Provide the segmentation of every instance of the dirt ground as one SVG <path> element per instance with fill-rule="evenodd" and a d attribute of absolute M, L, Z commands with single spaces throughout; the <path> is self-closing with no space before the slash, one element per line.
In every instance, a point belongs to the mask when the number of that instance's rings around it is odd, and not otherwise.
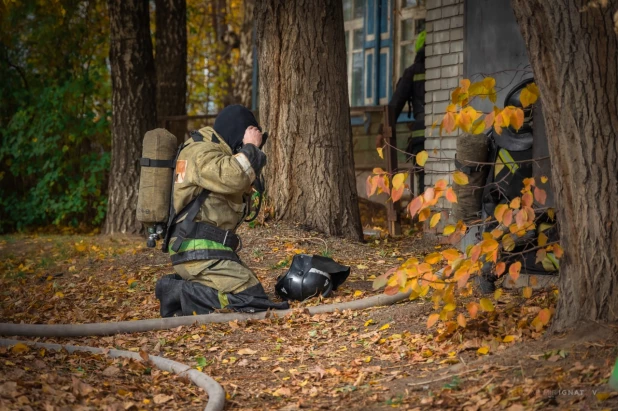
<path fill-rule="evenodd" d="M 171 330 L 105 337 L 68 339 L 37 339 L 47 342 L 141 351 L 183 362 L 214 377 L 226 389 L 229 410 L 366 409 L 551 409 L 618 409 L 618 395 L 606 385 L 618 352 L 618 325 L 584 325 L 574 333 L 559 336 L 536 331 L 528 325 L 540 309 L 554 306 L 557 293 L 544 289 L 526 300 L 516 291 L 494 296 L 496 311 L 482 315 L 453 332 L 437 327 L 426 329 L 427 316 L 435 310 L 430 298 L 360 311 L 310 316 L 299 310 L 290 316 L 265 320 L 185 327 Z M 3 323 L 83 323 L 158 318 L 158 303 L 154 296 L 154 282 L 172 271 L 165 254 L 145 247 L 144 239 L 131 237 L 48 235 L 1 237 L 0 241 L 0 317 Z M 0 349 L 0 409 L 203 409 L 207 395 L 181 378 L 158 371 L 147 364 L 92 355 L 60 353 L 14 347 Z M 371 280 L 411 256 L 421 257 L 437 247 L 414 233 L 397 240 L 373 239 L 363 244 L 328 238 L 282 224 L 244 228 L 242 259 L 255 270 L 267 291 L 272 292 L 277 276 L 284 273 L 295 253 L 323 254 L 352 267 L 351 277 L 332 298 L 293 305 L 297 307 L 363 298 L 381 292 L 372 290 Z"/>

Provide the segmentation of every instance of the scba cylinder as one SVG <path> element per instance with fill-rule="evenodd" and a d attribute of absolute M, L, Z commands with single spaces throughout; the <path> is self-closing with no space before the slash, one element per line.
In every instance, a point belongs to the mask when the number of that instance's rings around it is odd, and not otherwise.
<path fill-rule="evenodd" d="M 174 169 L 174 163 L 177 147 L 177 138 L 167 130 L 160 128 L 146 132 L 144 138 L 142 156 L 140 160 L 141 167 L 137 209 L 137 220 L 148 225 L 167 222 L 169 213 L 170 199 Z"/>

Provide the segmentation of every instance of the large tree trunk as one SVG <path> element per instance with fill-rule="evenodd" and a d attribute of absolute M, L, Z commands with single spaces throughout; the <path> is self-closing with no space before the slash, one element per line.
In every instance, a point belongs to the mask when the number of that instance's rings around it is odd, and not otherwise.
<path fill-rule="evenodd" d="M 240 33 L 239 58 L 238 63 L 234 68 L 233 78 L 234 98 L 236 104 L 240 104 L 251 109 L 252 99 L 252 85 L 253 63 L 253 31 L 255 22 L 253 17 L 254 13 L 255 0 L 244 0 L 243 5 L 243 18 Z"/>
<path fill-rule="evenodd" d="M 618 70 L 618 39 L 611 16 L 618 8 L 618 0 L 610 0 L 608 9 L 593 8 L 583 12 L 579 11 L 586 1 L 566 0 L 512 0 L 513 8 L 528 48 L 530 59 L 542 98 L 552 165 L 552 177 L 560 225 L 561 242 L 565 255 L 561 263 L 559 301 L 553 325 L 553 330 L 561 330 L 572 326 L 579 320 L 618 321 Z"/>
<path fill-rule="evenodd" d="M 275 216 L 332 235 L 342 235 L 355 240 L 362 240 L 362 235 L 355 179 L 347 85 L 342 3 L 337 0 L 257 0 L 254 19 L 257 23 L 260 98 L 259 115 L 262 126 L 272 134 L 266 145 L 268 157 L 267 173 L 268 195 L 274 204 Z"/>
<path fill-rule="evenodd" d="M 155 70 L 150 36 L 148 0 L 108 0 L 111 30 L 110 58 L 112 82 L 112 106 L 113 110 L 112 129 L 112 160 L 109 181 L 108 207 L 104 233 L 137 233 L 140 229 L 135 213 L 137 201 L 139 173 L 139 162 L 143 137 L 146 131 L 153 129 L 156 125 L 155 82 Z"/>
<path fill-rule="evenodd" d="M 156 90 L 157 117 L 160 123 L 164 117 L 186 115 L 187 75 L 187 21 L 186 0 L 156 0 L 155 60 L 157 77 Z M 169 131 L 177 137 L 180 142 L 184 141 L 184 135 L 186 131 L 186 122 L 174 121 L 169 123 Z"/>

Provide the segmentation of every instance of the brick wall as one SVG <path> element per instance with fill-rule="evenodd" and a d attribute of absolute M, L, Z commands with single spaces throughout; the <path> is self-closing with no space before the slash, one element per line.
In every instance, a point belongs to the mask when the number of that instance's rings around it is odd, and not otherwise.
<path fill-rule="evenodd" d="M 425 123 L 427 128 L 425 148 L 431 156 L 436 156 L 432 152 L 435 148 L 442 159 L 447 159 L 452 161 L 437 161 L 430 159 L 426 165 L 426 171 L 425 184 L 434 184 L 438 179 L 445 178 L 449 181 L 454 167 L 452 160 L 455 155 L 457 133 L 439 135 L 439 129 L 431 130 L 431 125 L 436 121 L 440 122 L 450 101 L 450 95 L 453 89 L 457 87 L 463 76 L 463 50 L 464 0 L 426 0 L 426 28 L 427 32 L 426 45 L 426 90 Z"/>

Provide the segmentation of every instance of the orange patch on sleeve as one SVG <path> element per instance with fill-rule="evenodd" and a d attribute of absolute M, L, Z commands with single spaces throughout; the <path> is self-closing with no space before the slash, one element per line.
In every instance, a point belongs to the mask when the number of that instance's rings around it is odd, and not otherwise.
<path fill-rule="evenodd" d="M 176 164 L 175 175 L 176 173 L 175 183 L 180 183 L 184 182 L 186 173 L 187 161 L 188 160 L 178 160 Z"/>

